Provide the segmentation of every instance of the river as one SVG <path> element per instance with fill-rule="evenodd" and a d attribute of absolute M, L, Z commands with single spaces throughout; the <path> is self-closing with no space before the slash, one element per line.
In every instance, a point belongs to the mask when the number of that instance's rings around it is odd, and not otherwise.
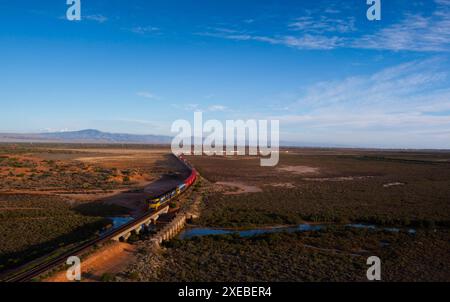
<path fill-rule="evenodd" d="M 312 231 L 319 231 L 331 226 L 343 226 L 341 225 L 329 225 L 322 224 L 318 225 L 306 224 L 300 224 L 296 226 L 259 228 L 247 230 L 238 230 L 214 228 L 191 227 L 186 229 L 179 234 L 178 238 L 183 240 L 197 237 L 212 235 L 216 235 L 237 234 L 241 237 L 245 238 L 263 234 L 286 232 L 288 233 Z M 391 232 L 399 232 L 403 230 L 411 234 L 416 234 L 416 229 L 404 229 L 388 227 L 380 227 L 375 225 L 365 224 L 348 224 L 344 227 L 353 228 L 380 230 Z"/>

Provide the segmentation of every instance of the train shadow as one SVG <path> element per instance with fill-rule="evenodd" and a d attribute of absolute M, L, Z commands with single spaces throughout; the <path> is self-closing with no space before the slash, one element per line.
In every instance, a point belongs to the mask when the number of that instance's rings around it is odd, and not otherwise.
<path fill-rule="evenodd" d="M 95 236 L 97 232 L 105 226 L 108 222 L 106 219 L 105 220 L 101 220 L 81 226 L 66 234 L 57 237 L 51 240 L 38 244 L 32 245 L 27 248 L 17 252 L 0 254 L 0 262 L 3 266 L 0 270 L 0 280 L 19 271 L 23 268 L 32 267 L 35 262 L 37 264 L 53 257 L 56 251 L 64 247 L 68 247 Z"/>
<path fill-rule="evenodd" d="M 148 210 L 146 200 L 153 198 L 167 192 L 180 184 L 189 176 L 190 172 L 188 168 L 183 164 L 172 154 L 167 154 L 162 159 L 155 162 L 155 167 L 161 167 L 161 176 L 156 180 L 140 188 L 136 188 L 111 196 L 97 200 L 96 202 L 113 205 L 116 205 L 130 209 L 128 214 L 134 217 L 138 217 Z"/>

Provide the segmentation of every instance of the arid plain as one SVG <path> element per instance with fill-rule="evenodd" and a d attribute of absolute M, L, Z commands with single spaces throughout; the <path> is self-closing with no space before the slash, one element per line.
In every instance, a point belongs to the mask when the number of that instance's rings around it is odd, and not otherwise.
<path fill-rule="evenodd" d="M 136 216 L 146 211 L 148 206 L 145 201 L 148 197 L 165 191 L 178 181 L 179 177 L 178 173 L 179 165 L 169 154 L 169 149 L 163 147 L 133 146 L 80 145 L 30 144 L 2 144 L 0 148 L 0 225 L 2 240 L 0 251 L 0 271 L 7 271 L 39 258 L 48 256 L 56 251 L 62 251 L 96 236 L 102 231 L 111 227 L 112 223 L 109 217 Z"/>
<path fill-rule="evenodd" d="M 383 281 L 450 281 L 449 251 L 450 247 L 450 153 L 434 151 L 382 151 L 378 150 L 290 148 L 281 150 L 279 166 L 273 167 L 260 167 L 258 158 L 237 156 L 231 157 L 187 156 L 201 176 L 194 190 L 201 200 L 198 218 L 188 222 L 186 230 L 157 249 L 150 243 L 148 233 L 133 237 L 129 242 L 103 247 L 86 261 L 97 275 L 90 280 L 118 281 L 366 281 L 367 257 L 374 255 L 383 259 Z M 0 224 L 1 233 L 0 270 L 6 271 L 94 237 L 111 225 L 110 217 L 137 216 L 146 210 L 146 198 L 168 189 L 185 176 L 167 147 L 142 145 L 87 145 L 3 144 L 0 148 Z M 61 281 L 61 275 L 49 281 Z"/>

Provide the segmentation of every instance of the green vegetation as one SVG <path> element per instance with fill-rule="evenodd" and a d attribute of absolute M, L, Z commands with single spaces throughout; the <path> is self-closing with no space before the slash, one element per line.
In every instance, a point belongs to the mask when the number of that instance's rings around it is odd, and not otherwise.
<path fill-rule="evenodd" d="M 45 195 L 11 194 L 0 194 L 0 267 L 0 271 L 17 266 L 23 263 L 53 252 L 59 248 L 83 241 L 94 236 L 104 227 L 110 224 L 109 220 L 100 216 L 102 204 L 87 204 L 76 207 L 72 206 L 69 201 L 61 197 Z M 110 214 L 111 206 L 106 206 L 105 211 L 106 215 Z M 114 207 L 115 211 L 119 210 Z"/>
<path fill-rule="evenodd" d="M 27 160 L 20 160 L 14 157 L 8 157 L 4 156 L 0 158 L 0 166 L 4 167 L 23 168 L 30 168 L 32 169 L 36 167 L 37 165 L 33 161 Z"/>
<path fill-rule="evenodd" d="M 147 197 L 140 184 L 171 172 L 178 178 L 177 172 L 184 168 L 173 156 L 165 154 L 162 146 L 153 147 L 146 145 L 111 145 L 99 144 L 95 145 L 75 144 L 24 144 L 0 144 L 0 273 L 39 258 L 49 259 L 93 237 L 106 228 L 111 227 L 112 223 L 107 217 L 129 214 L 130 208 L 106 204 L 120 202 L 120 197 L 104 194 L 119 190 L 127 191 L 122 194 L 128 194 L 126 202 L 140 211 L 140 202 Z M 137 240 L 142 236 L 150 236 L 146 233 L 130 237 Z"/>
<path fill-rule="evenodd" d="M 115 279 L 115 275 L 109 273 L 106 273 L 102 274 L 102 275 L 100 279 L 103 282 L 113 282 Z"/>
<path fill-rule="evenodd" d="M 449 243 L 450 233 L 446 231 L 441 233 L 423 232 L 414 235 L 403 233 L 338 228 L 332 231 L 269 234 L 247 238 L 241 238 L 234 235 L 201 237 L 188 240 L 173 240 L 165 245 L 164 266 L 151 281 L 222 281 L 226 282 L 253 281 L 283 281 L 287 282 L 300 281 L 366 281 L 367 258 L 375 254 L 383 260 L 383 270 L 382 277 L 384 281 L 446 281 L 450 279 Z"/>
<path fill-rule="evenodd" d="M 40 188 L 46 190 L 56 189 L 75 190 L 99 189 L 108 190 L 119 188 L 121 184 L 113 180 L 114 174 L 113 169 L 98 169 L 82 163 L 73 161 L 71 162 L 63 162 L 19 160 L 14 158 L 10 158 L 7 163 L 3 162 L 3 171 L 8 172 L 0 174 L 0 190 L 30 190 L 34 188 Z M 20 172 L 14 173 L 17 168 L 21 168 Z"/>
<path fill-rule="evenodd" d="M 132 178 L 137 175 L 142 175 L 143 171 L 139 171 L 139 169 L 127 169 L 120 171 L 116 167 L 107 168 L 100 166 L 86 163 L 75 160 L 80 154 L 80 152 L 69 150 L 55 150 L 47 149 L 42 146 L 32 148 L 25 145 L 0 145 L 0 168 L 0 191 L 21 190 L 36 190 L 43 191 L 66 190 L 76 191 L 101 190 L 108 191 L 123 188 L 134 184 Z M 85 156 L 91 154 L 84 152 Z"/>
<path fill-rule="evenodd" d="M 127 240 L 128 243 L 132 243 L 136 242 L 140 240 L 140 236 L 136 231 L 132 231 L 128 239 Z"/>
<path fill-rule="evenodd" d="M 190 157 L 190 159 L 203 176 L 211 181 L 239 181 L 261 188 L 264 192 L 234 195 L 210 194 L 206 199 L 201 217 L 196 223 L 204 226 L 223 227 L 251 227 L 264 225 L 295 224 L 305 221 L 343 223 L 362 222 L 384 225 L 419 227 L 450 227 L 450 173 L 449 164 L 444 161 L 443 154 L 439 153 L 439 161 L 429 161 L 430 154 L 423 154 L 424 161 L 418 154 L 414 154 L 414 160 L 402 160 L 399 154 L 386 154 L 396 160 L 380 161 L 381 155 L 363 157 L 359 154 L 345 156 L 318 152 L 312 155 L 292 154 L 282 154 L 278 167 L 272 168 L 259 167 L 259 159 L 240 158 L 235 159 Z M 279 167 L 297 167 L 300 166 L 319 168 L 318 173 L 306 174 L 297 174 L 280 170 Z M 400 183 L 403 185 L 384 187 L 388 183 Z M 275 185 L 280 184 L 290 184 L 289 188 Z"/>
<path fill-rule="evenodd" d="M 450 202 L 450 154 L 443 152 L 382 152 L 378 151 L 291 149 L 289 154 L 283 152 L 278 167 L 260 167 L 258 158 L 188 157 L 202 176 L 211 182 L 239 182 L 262 189 L 261 193 L 224 194 L 223 190 L 205 194 L 200 218 L 195 221 L 196 226 L 246 228 L 300 223 L 307 221 L 337 224 L 321 231 L 294 233 L 280 233 L 244 238 L 234 235 L 197 237 L 187 240 L 173 240 L 165 244 L 163 255 L 154 255 L 162 264 L 156 274 L 147 265 L 148 257 L 141 257 L 128 274 L 147 277 L 148 281 L 339 281 L 366 281 L 367 257 L 375 255 L 382 259 L 382 281 L 450 281 L 450 275 Z M 412 227 L 417 228 L 417 234 L 348 228 L 342 227 L 342 223 L 363 222 L 387 226 Z M 315 172 L 307 173 L 301 172 L 303 166 Z"/>

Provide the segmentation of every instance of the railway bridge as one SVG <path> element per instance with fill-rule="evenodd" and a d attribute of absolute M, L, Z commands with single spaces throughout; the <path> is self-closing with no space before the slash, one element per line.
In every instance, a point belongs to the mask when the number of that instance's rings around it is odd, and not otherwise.
<path fill-rule="evenodd" d="M 150 225 L 155 224 L 160 216 L 160 215 L 168 213 L 169 209 L 169 205 L 168 205 L 156 211 L 150 214 L 149 214 L 142 218 L 137 220 L 130 224 L 125 228 L 114 234 L 110 239 L 117 241 L 126 241 L 131 235 L 133 231 L 139 234 L 143 230 L 150 227 Z"/>
<path fill-rule="evenodd" d="M 156 210 L 150 211 L 135 219 L 115 229 L 110 230 L 100 236 L 73 248 L 67 251 L 61 255 L 53 259 L 35 264 L 27 264 L 6 275 L 0 277 L 0 281 L 13 282 L 21 282 L 28 281 L 65 263 L 68 258 L 75 255 L 80 256 L 89 251 L 94 246 L 105 242 L 109 240 L 124 241 L 130 237 L 133 231 L 138 233 L 151 225 L 156 223 L 160 216 L 169 212 L 170 206 L 166 203 Z M 166 240 L 170 240 L 184 225 L 186 219 L 193 216 L 189 214 L 178 217 L 171 223 L 164 227 L 157 238 L 158 243 Z M 185 182 L 185 188 L 181 193 L 185 192 L 196 180 L 197 172 L 181 157 L 176 156 L 192 173 Z M 170 195 L 169 201 L 180 194 Z M 172 192 L 178 192 L 178 188 L 174 188 Z"/>

